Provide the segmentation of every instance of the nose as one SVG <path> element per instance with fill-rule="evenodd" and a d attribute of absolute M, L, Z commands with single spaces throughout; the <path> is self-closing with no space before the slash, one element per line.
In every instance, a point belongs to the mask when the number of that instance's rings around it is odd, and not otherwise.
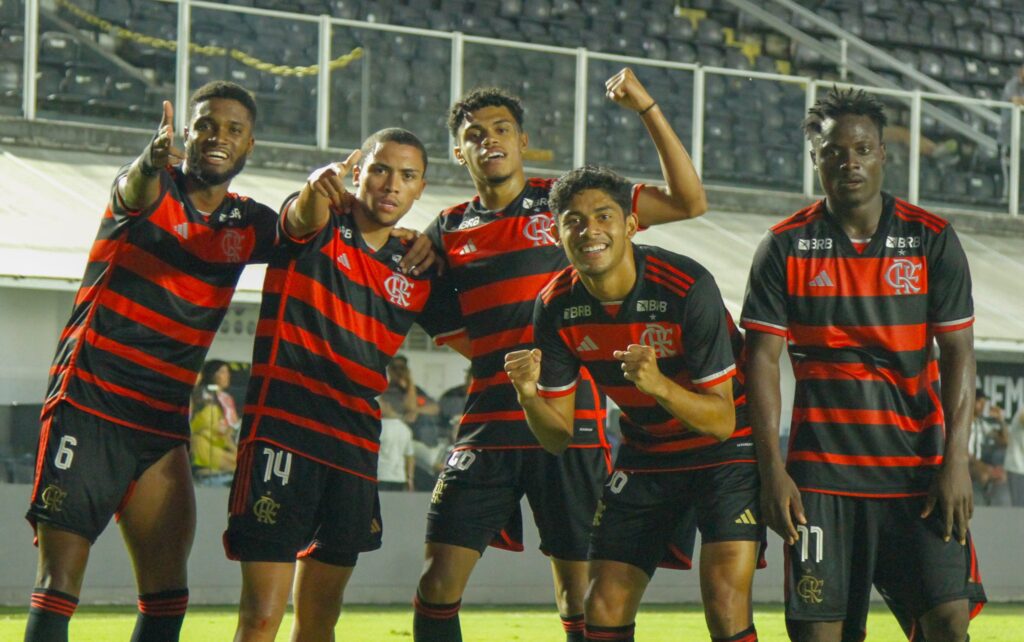
<path fill-rule="evenodd" d="M 856 153 L 852 150 L 846 150 L 843 154 L 840 160 L 840 167 L 847 169 L 855 169 L 860 167 L 860 161 Z"/>
<path fill-rule="evenodd" d="M 388 175 L 384 183 L 384 189 L 389 192 L 398 192 L 398 185 L 399 177 L 397 173 L 391 171 Z"/>

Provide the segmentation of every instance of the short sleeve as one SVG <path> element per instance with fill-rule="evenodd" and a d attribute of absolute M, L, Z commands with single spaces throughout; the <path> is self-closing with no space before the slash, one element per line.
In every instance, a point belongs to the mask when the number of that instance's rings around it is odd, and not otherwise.
<path fill-rule="evenodd" d="M 542 352 L 541 371 L 538 387 L 540 395 L 544 397 L 564 396 L 575 390 L 580 368 L 580 362 L 577 355 L 567 346 L 559 333 L 557 314 L 539 297 L 535 301 L 534 316 L 534 343 Z"/>
<path fill-rule="evenodd" d="M 968 327 L 973 324 L 974 314 L 971 276 L 966 256 L 955 232 L 952 227 L 947 225 L 939 235 L 929 249 L 928 258 L 928 318 L 931 328 L 936 332 L 948 332 Z"/>
<path fill-rule="evenodd" d="M 755 253 L 748 280 L 741 317 L 741 326 L 745 329 L 763 332 L 785 337 L 788 329 L 786 298 L 786 261 L 776 236 L 770 231 L 761 242 Z"/>
<path fill-rule="evenodd" d="M 135 210 L 126 207 L 118 186 L 120 182 L 127 174 L 131 167 L 130 163 L 120 168 L 112 184 L 109 202 L 111 212 L 115 219 L 134 219 L 146 216 L 156 210 L 173 186 L 173 181 L 167 171 L 161 170 L 158 174 L 160 185 L 160 193 L 157 199 L 148 207 Z"/>
<path fill-rule="evenodd" d="M 731 339 L 724 304 L 718 287 L 710 274 L 705 274 L 696 281 L 687 294 L 683 326 L 684 360 L 692 382 L 702 387 L 712 387 L 734 376 L 736 371 Z"/>

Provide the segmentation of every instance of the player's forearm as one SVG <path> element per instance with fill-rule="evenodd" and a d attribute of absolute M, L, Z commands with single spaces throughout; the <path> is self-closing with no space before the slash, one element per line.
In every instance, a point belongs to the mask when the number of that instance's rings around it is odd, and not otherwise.
<path fill-rule="evenodd" d="M 668 198 L 668 206 L 648 212 L 639 212 L 640 222 L 645 225 L 655 224 L 698 217 L 707 211 L 707 201 L 704 188 L 687 151 L 658 105 L 640 117 L 657 149 L 663 177 L 666 182 L 664 192 Z"/>
<path fill-rule="evenodd" d="M 735 410 L 731 395 L 726 396 L 715 392 L 694 392 L 684 388 L 663 375 L 663 386 L 653 397 L 663 408 L 690 430 L 724 441 L 732 435 L 735 429 Z"/>
<path fill-rule="evenodd" d="M 525 412 L 528 425 L 544 449 L 553 454 L 559 454 L 567 448 L 573 437 L 573 423 L 571 415 L 566 417 L 556 410 L 548 400 L 538 395 L 527 399 L 520 398 L 520 402 Z"/>
<path fill-rule="evenodd" d="M 330 216 L 330 202 L 328 198 L 316 192 L 311 185 L 307 182 L 296 199 L 287 208 L 285 223 L 288 233 L 297 238 L 302 238 L 319 230 L 325 226 Z"/>
<path fill-rule="evenodd" d="M 968 465 L 968 442 L 973 416 L 976 373 L 976 364 L 973 349 L 973 332 L 969 328 L 937 337 L 940 347 L 940 357 L 939 361 L 941 389 L 941 398 L 946 425 L 946 439 L 943 465 Z"/>
<path fill-rule="evenodd" d="M 118 189 L 124 207 L 129 210 L 139 210 L 144 209 L 156 202 L 160 194 L 160 182 L 159 173 L 162 169 L 150 167 L 146 157 L 149 153 L 149 146 L 132 164 L 127 173 L 119 182 Z"/>
<path fill-rule="evenodd" d="M 784 465 L 779 444 L 780 429 L 779 425 L 781 409 L 780 374 L 777 355 L 764 354 L 752 349 L 749 356 L 746 382 L 748 405 L 752 431 L 759 468 L 762 475 L 784 469 Z"/>

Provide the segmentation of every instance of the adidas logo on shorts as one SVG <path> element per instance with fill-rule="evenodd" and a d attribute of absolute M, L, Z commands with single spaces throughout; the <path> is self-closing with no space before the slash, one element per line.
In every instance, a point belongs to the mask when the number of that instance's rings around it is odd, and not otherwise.
<path fill-rule="evenodd" d="M 757 523 L 756 518 L 748 507 L 735 521 L 735 523 L 740 524 L 756 525 Z"/>

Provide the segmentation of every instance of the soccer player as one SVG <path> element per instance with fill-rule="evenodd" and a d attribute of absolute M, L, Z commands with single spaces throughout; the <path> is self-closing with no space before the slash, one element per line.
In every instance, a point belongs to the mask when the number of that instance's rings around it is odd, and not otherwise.
<path fill-rule="evenodd" d="M 534 316 L 534 348 L 507 353 L 504 364 L 531 429 L 545 449 L 558 455 L 572 441 L 574 400 L 581 367 L 587 367 L 600 389 L 620 406 L 623 443 L 595 515 L 590 550 L 590 584 L 585 603 L 586 640 L 633 640 L 634 621 L 641 597 L 677 527 L 688 525 L 694 506 L 702 539 L 700 572 L 702 595 L 712 640 L 753 642 L 756 636 L 751 617 L 751 587 L 759 542 L 763 540 L 758 503 L 758 476 L 736 363 L 743 345 L 711 274 L 694 260 L 658 248 L 631 243 L 639 223 L 631 209 L 631 184 L 606 168 L 584 167 L 561 176 L 551 189 L 548 204 L 557 217 L 556 233 L 572 265 L 558 274 L 537 298 Z"/>
<path fill-rule="evenodd" d="M 773 226 L 754 256 L 741 320 L 748 340 L 748 391 L 762 486 L 762 507 L 766 523 L 786 541 L 786 618 L 792 640 L 863 640 L 872 583 L 890 605 L 910 639 L 955 642 L 966 640 L 969 618 L 984 600 L 968 526 L 973 509 L 966 446 L 972 413 L 975 378 L 971 281 L 966 258 L 953 228 L 941 218 L 881 191 L 886 153 L 881 134 L 886 121 L 881 103 L 861 91 L 834 89 L 810 108 L 804 126 L 825 198 Z M 787 344 L 797 381 L 786 466 L 779 453 L 779 356 Z"/>
<path fill-rule="evenodd" d="M 188 599 L 186 563 L 194 535 L 195 505 L 187 445 L 189 397 L 209 346 L 225 314 L 245 263 L 265 260 L 277 238 L 277 215 L 272 209 L 228 191 L 231 179 L 241 171 L 253 149 L 257 107 L 250 93 L 236 84 L 216 81 L 200 88 L 191 96 L 184 151 L 174 147 L 173 108 L 165 101 L 159 131 L 138 157 L 117 175 L 69 322 L 61 336 L 44 404 L 34 486 L 27 518 L 35 527 L 39 549 L 39 567 L 24 639 L 31 641 L 67 640 L 68 621 L 76 607 L 90 549 L 112 516 L 116 515 L 137 577 L 139 614 L 132 640 L 177 640 Z"/>
<path fill-rule="evenodd" d="M 384 129 L 369 137 L 344 163 L 328 165 L 313 172 L 303 190 L 283 207 L 284 249 L 272 258 L 266 275 L 230 509 L 225 545 L 229 558 L 241 560 L 243 582 L 235 640 L 274 640 L 295 578 L 293 640 L 331 640 L 342 604 L 343 592 L 360 553 L 380 548 L 382 528 L 376 478 L 381 426 L 376 398 L 387 387 L 386 367 L 415 320 L 433 333 L 455 303 L 431 296 L 432 282 L 425 272 L 409 277 L 397 269 L 406 248 L 391 234 L 393 226 L 412 206 L 426 187 L 427 154 L 419 139 L 404 129 Z M 347 192 L 343 178 L 351 168 L 356 195 Z"/>
<path fill-rule="evenodd" d="M 426 232 L 447 258 L 450 279 L 458 293 L 464 331 L 444 338 L 465 347 L 472 359 L 472 381 L 456 445 L 438 479 L 428 516 L 426 558 L 415 599 L 414 638 L 419 642 L 462 640 L 457 611 L 471 572 L 489 543 L 512 550 L 522 550 L 520 500 L 526 494 L 541 536 L 541 550 L 551 559 L 558 608 L 568 640 L 583 640 L 583 599 L 587 584 L 586 556 L 590 525 L 609 466 L 601 400 L 592 384 L 576 396 L 575 439 L 560 457 L 545 453 L 528 428 L 514 389 L 503 371 L 505 353 L 532 345 L 532 312 L 534 299 L 551 277 L 567 265 L 566 255 L 555 244 L 548 195 L 553 179 L 525 178 L 522 158 L 529 140 L 523 129 L 523 110 L 518 98 L 494 88 L 473 91 L 452 107 L 448 125 L 457 142 L 455 156 L 468 170 L 479 194 L 472 200 L 444 211 Z M 699 216 L 707 209 L 704 190 L 685 150 L 660 108 L 628 68 L 606 81 L 607 96 L 642 119 L 657 149 L 667 188 L 634 185 L 630 210 L 637 211 L 642 226 Z"/>

